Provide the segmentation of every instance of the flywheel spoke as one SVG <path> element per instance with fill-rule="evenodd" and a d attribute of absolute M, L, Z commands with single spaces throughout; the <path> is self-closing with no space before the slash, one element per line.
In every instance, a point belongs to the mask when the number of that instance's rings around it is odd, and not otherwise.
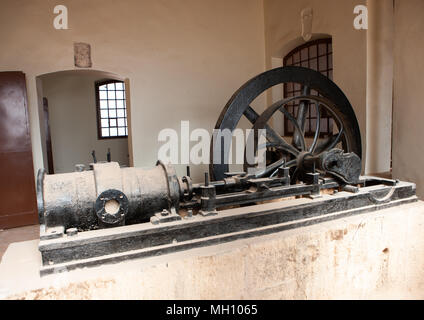
<path fill-rule="evenodd" d="M 282 105 L 279 109 L 293 124 L 295 128 L 295 132 L 299 132 L 300 142 L 300 149 L 302 150 L 306 150 L 306 143 L 305 138 L 303 132 L 300 127 L 298 123 L 294 117 L 288 112 L 286 108 Z"/>
<path fill-rule="evenodd" d="M 284 140 L 272 127 L 267 124 L 266 124 L 264 128 L 266 129 L 267 140 L 274 144 L 273 146 L 276 147 L 278 146 L 281 149 L 295 156 L 299 155 L 299 151 L 291 145 Z M 245 110 L 244 114 L 249 121 L 254 125 L 259 116 L 254 109 L 250 106 L 247 106 L 249 107 Z"/>
<path fill-rule="evenodd" d="M 321 113 L 319 108 L 320 104 L 318 101 L 315 101 L 316 113 L 317 114 L 316 123 L 315 133 L 313 142 L 309 150 L 307 150 L 311 153 L 313 153 L 315 151 L 318 141 L 321 130 L 321 124 L 320 126 L 321 120 Z"/>
<path fill-rule="evenodd" d="M 318 144 L 315 150 L 315 153 L 321 153 L 324 151 L 329 150 L 335 147 L 340 141 L 341 135 L 344 133 L 343 128 L 341 128 L 337 135 L 333 135 L 327 138 Z"/>
<path fill-rule="evenodd" d="M 306 150 L 302 148 L 301 141 L 301 140 L 304 135 L 305 130 L 305 126 L 306 116 L 309 104 L 310 103 L 306 100 L 301 100 L 299 104 L 296 122 L 299 126 L 300 130 L 301 131 L 295 130 L 293 137 L 292 144 L 299 149 Z M 308 86 L 304 86 L 302 91 L 302 95 L 305 96 L 309 96 L 311 91 L 309 87 Z M 305 147 L 306 148 L 306 144 Z"/>

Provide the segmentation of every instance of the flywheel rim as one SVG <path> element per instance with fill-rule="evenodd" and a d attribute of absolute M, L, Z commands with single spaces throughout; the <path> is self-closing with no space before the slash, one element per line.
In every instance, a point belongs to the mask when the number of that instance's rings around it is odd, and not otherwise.
<path fill-rule="evenodd" d="M 253 100 L 266 90 L 276 85 L 287 83 L 298 83 L 311 89 L 317 91 L 323 96 L 337 106 L 337 112 L 343 122 L 350 124 L 346 128 L 345 134 L 351 145 L 351 150 L 361 158 L 362 154 L 361 136 L 358 122 L 353 109 L 348 99 L 339 87 L 331 80 L 315 70 L 294 66 L 288 66 L 270 70 L 260 74 L 245 83 L 241 88 L 236 91 L 223 109 L 219 117 L 215 126 L 215 130 L 223 130 L 227 129 L 233 132 L 240 120 L 242 116 L 246 111 L 250 112 L 253 110 L 248 110 Z M 214 180 L 220 180 L 226 178 L 225 173 L 229 171 L 228 159 L 229 153 L 229 148 L 224 145 L 223 158 L 228 163 L 214 163 L 214 150 L 220 150 L 215 145 L 221 142 L 212 140 L 210 156 L 210 173 Z"/>

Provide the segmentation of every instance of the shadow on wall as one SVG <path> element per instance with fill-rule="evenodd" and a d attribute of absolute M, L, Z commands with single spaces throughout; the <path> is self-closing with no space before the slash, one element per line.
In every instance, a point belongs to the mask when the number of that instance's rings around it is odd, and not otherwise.
<path fill-rule="evenodd" d="M 93 161 L 92 151 L 94 150 L 97 162 L 107 161 L 107 155 L 109 150 L 111 160 L 117 162 L 122 166 L 129 166 L 129 150 L 128 139 L 126 135 L 129 131 L 127 127 L 126 93 L 124 79 L 118 75 L 100 71 L 88 70 L 70 70 L 41 75 L 37 77 L 37 89 L 39 105 L 40 123 L 44 167 L 51 173 L 62 173 L 75 171 L 75 164 L 83 164 L 88 167 Z M 100 92 L 95 83 L 106 80 L 117 80 L 117 87 L 113 83 L 101 88 L 105 90 Z"/>

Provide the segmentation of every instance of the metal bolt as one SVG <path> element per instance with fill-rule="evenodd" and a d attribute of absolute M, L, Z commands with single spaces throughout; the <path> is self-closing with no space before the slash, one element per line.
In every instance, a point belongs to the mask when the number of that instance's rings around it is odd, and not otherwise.
<path fill-rule="evenodd" d="M 75 167 L 75 171 L 78 172 L 83 172 L 85 169 L 85 165 L 83 164 L 76 164 Z"/>
<path fill-rule="evenodd" d="M 74 236 L 78 234 L 78 232 L 77 228 L 70 228 L 66 230 L 67 237 L 68 236 Z"/>
<path fill-rule="evenodd" d="M 205 172 L 205 185 L 206 187 L 209 186 L 209 177 L 208 172 Z"/>
<path fill-rule="evenodd" d="M 150 218 L 150 222 L 155 225 L 159 224 L 159 219 L 156 217 L 154 216 Z"/>

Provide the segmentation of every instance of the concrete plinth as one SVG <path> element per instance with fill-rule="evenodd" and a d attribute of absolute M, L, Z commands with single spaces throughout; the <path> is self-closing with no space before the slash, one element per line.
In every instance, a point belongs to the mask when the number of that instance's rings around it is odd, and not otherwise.
<path fill-rule="evenodd" d="M 0 265 L 0 297 L 8 299 L 374 299 L 424 299 L 424 201 L 396 207 L 264 236 L 251 238 L 172 254 L 50 275 L 40 278 L 39 271 L 41 260 L 36 241 L 15 243 L 9 246 Z"/>

